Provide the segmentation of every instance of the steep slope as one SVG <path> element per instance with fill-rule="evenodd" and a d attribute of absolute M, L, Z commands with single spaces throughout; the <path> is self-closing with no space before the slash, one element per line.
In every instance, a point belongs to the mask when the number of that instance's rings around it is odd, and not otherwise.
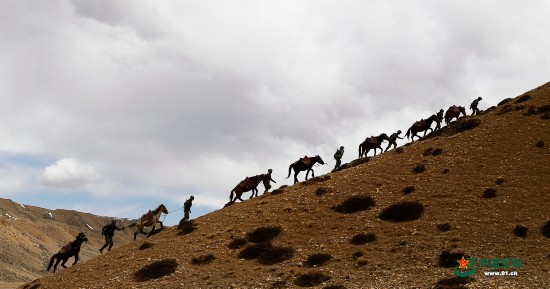
<path fill-rule="evenodd" d="M 98 249 L 104 242 L 101 232 L 102 225 L 110 221 L 109 217 L 95 215 L 73 211 L 61 210 L 50 210 L 33 206 L 19 204 L 7 199 L 0 199 L 0 244 L 0 281 L 10 283 L 27 282 L 45 275 L 47 264 L 52 255 L 59 251 L 62 246 L 73 240 L 78 233 L 82 231 L 87 235 L 89 241 L 83 245 L 80 255 L 81 261 L 86 261 L 98 255 Z M 129 229 L 125 233 L 115 235 L 115 245 L 119 246 L 134 239 Z M 73 263 L 73 257 L 68 261 Z M 121 220 L 127 224 L 126 220 Z"/>
<path fill-rule="evenodd" d="M 178 228 L 172 227 L 150 238 L 131 243 L 82 264 L 32 282 L 21 288 L 292 288 L 300 286 L 313 286 L 321 288 L 449 288 L 460 283 L 469 283 L 471 288 L 550 288 L 550 228 L 544 227 L 550 220 L 550 82 L 514 99 L 507 99 L 479 115 L 464 117 L 423 139 L 378 156 L 354 161 L 341 170 L 241 203 L 237 203 L 197 219 Z M 463 256 L 477 259 L 477 272 L 467 278 L 456 278 L 453 269 Z M 484 268 L 482 259 L 505 258 L 517 268 Z M 484 272 L 504 270 L 517 272 L 517 276 L 485 276 Z"/>

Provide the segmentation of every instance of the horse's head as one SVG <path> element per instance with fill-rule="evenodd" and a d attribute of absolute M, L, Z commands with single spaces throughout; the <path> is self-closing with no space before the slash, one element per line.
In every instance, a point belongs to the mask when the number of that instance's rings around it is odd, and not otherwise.
<path fill-rule="evenodd" d="M 77 237 L 76 239 L 80 241 L 81 242 L 88 241 L 88 240 L 86 236 L 83 232 L 80 232 Z"/>
<path fill-rule="evenodd" d="M 461 114 L 462 112 L 463 116 L 466 116 L 465 107 L 461 106 L 458 106 L 458 108 Z"/>
<path fill-rule="evenodd" d="M 159 206 L 159 210 L 160 209 L 162 213 L 168 214 L 169 213 L 166 207 L 162 204 Z"/>
<path fill-rule="evenodd" d="M 387 134 L 383 133 L 379 136 L 379 139 L 384 140 L 388 140 L 389 136 L 388 138 Z"/>
<path fill-rule="evenodd" d="M 321 157 L 318 155 L 317 155 L 311 159 L 314 159 L 319 163 L 323 165 L 325 164 Z"/>

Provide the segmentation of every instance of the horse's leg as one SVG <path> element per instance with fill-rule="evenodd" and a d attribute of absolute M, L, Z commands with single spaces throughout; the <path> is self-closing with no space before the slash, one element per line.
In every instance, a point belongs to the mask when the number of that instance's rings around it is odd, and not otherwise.
<path fill-rule="evenodd" d="M 58 255 L 58 256 L 54 265 L 54 271 L 53 271 L 55 274 L 57 267 L 61 261 L 61 256 Z"/>
<path fill-rule="evenodd" d="M 74 265 L 72 266 L 76 265 L 79 260 L 79 254 L 77 253 L 74 255 L 75 259 L 72 265 Z"/>
<path fill-rule="evenodd" d="M 160 225 L 160 230 L 164 229 L 163 228 L 163 222 L 162 221 L 158 221 Z"/>
<path fill-rule="evenodd" d="M 138 232 L 137 231 L 135 232 L 134 233 L 134 240 L 135 242 Z"/>
<path fill-rule="evenodd" d="M 64 257 L 64 255 L 62 259 L 61 265 L 63 268 L 67 268 L 65 265 L 65 264 L 68 260 L 69 259 Z"/>
<path fill-rule="evenodd" d="M 297 170 L 295 170 L 294 179 L 294 183 L 295 185 L 298 181 L 297 176 L 299 173 L 299 171 Z"/>

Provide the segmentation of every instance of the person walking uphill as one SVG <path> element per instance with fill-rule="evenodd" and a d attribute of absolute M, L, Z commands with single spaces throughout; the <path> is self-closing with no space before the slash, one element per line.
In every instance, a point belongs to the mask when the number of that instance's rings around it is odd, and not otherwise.
<path fill-rule="evenodd" d="M 470 106 L 470 109 L 472 109 L 472 114 L 470 115 L 475 115 L 479 113 L 480 111 L 477 106 L 478 106 L 480 100 L 483 100 L 481 99 L 483 98 L 479 97 L 473 101 Z"/>
<path fill-rule="evenodd" d="M 184 207 L 184 218 L 181 220 L 185 221 L 189 220 L 189 214 L 191 213 L 192 201 L 194 200 L 194 196 L 190 196 L 190 198 L 185 201 L 184 204 L 183 209 Z"/>
<path fill-rule="evenodd" d="M 99 250 L 101 254 L 104 249 L 108 246 L 108 251 L 110 251 L 113 245 L 113 238 L 115 230 L 122 230 L 125 228 L 120 228 L 116 226 L 116 221 L 111 219 L 111 223 L 110 223 L 106 225 L 102 228 L 102 234 L 105 238 L 105 243 Z"/>
<path fill-rule="evenodd" d="M 334 169 L 332 170 L 333 172 L 337 170 L 340 167 L 341 163 L 341 158 L 343 157 L 344 151 L 344 146 L 342 146 L 335 152 L 334 157 L 335 161 L 336 159 L 336 163 Z"/>
<path fill-rule="evenodd" d="M 265 189 L 264 194 L 268 192 L 268 191 L 271 187 L 270 183 L 271 181 L 275 183 L 277 182 L 273 180 L 271 176 L 272 172 L 272 169 L 268 169 L 268 173 L 264 176 L 263 181 L 262 179 Z"/>
<path fill-rule="evenodd" d="M 387 147 L 384 152 L 387 152 L 389 148 L 393 145 L 395 149 L 397 147 L 396 140 L 399 139 L 404 139 L 404 137 L 399 137 L 400 133 L 401 135 L 401 130 L 398 130 L 398 131 L 389 136 L 388 139 L 389 143 Z"/>

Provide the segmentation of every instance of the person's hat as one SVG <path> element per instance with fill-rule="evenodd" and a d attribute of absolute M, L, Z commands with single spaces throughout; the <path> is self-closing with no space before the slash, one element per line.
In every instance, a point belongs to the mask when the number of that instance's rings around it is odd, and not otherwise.
<path fill-rule="evenodd" d="M 482 100 L 482 97 L 478 97 L 479 100 Z"/>
<path fill-rule="evenodd" d="M 398 130 L 397 132 L 398 134 L 402 133 L 401 130 Z"/>
<path fill-rule="evenodd" d="M 191 194 L 190 199 L 194 199 L 194 196 L 192 195 Z"/>
<path fill-rule="evenodd" d="M 445 110 L 441 109 L 440 108 L 440 112 L 443 112 Z"/>
<path fill-rule="evenodd" d="M 272 173 L 272 169 L 268 169 L 268 173 Z"/>
<path fill-rule="evenodd" d="M 344 146 L 341 146 L 340 149 L 344 149 Z"/>

